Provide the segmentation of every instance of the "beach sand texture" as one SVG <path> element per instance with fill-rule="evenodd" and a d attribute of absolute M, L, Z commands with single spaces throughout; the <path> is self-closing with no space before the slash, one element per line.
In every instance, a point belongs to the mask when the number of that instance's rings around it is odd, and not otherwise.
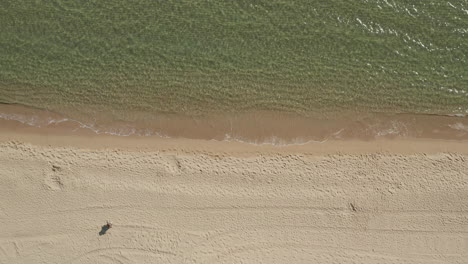
<path fill-rule="evenodd" d="M 390 152 L 331 154 L 305 154 L 268 151 L 250 146 L 244 154 L 239 148 L 234 152 L 192 148 L 188 150 L 174 140 L 174 147 L 169 149 L 137 150 L 110 148 L 97 149 L 35 145 L 13 141 L 3 142 L 0 146 L 0 263 L 468 263 L 468 157 L 466 153 L 448 152 L 401 154 Z M 103 235 L 99 234 L 108 219 L 114 226 Z M 212 142 L 206 145 L 228 144 Z"/>

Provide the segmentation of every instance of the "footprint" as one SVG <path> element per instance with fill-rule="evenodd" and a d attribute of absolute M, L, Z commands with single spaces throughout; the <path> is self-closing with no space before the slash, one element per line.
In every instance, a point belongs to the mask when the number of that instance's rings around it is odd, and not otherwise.
<path fill-rule="evenodd" d="M 62 178 L 60 174 L 61 174 L 62 169 L 61 167 L 56 165 L 52 165 L 52 172 L 50 172 L 46 173 L 45 182 L 46 187 L 47 187 L 52 190 L 61 190 L 64 188 L 64 184 Z"/>
<path fill-rule="evenodd" d="M 168 171 L 168 172 L 178 174 L 182 172 L 183 171 L 183 167 L 180 161 L 176 156 L 171 156 L 173 157 L 168 158 L 166 167 Z"/>

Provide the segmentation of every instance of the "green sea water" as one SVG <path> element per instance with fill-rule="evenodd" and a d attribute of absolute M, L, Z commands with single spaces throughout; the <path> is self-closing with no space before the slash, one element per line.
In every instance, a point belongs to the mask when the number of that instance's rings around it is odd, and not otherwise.
<path fill-rule="evenodd" d="M 240 112 L 263 110 L 292 112 L 304 115 L 350 111 L 397 112 L 448 114 L 466 114 L 468 110 L 468 0 L 427 0 L 423 1 L 405 0 L 275 0 L 225 1 L 203 0 L 179 1 L 163 0 L 119 1 L 93 0 L 84 1 L 56 0 L 30 0 L 20 1 L 0 0 L 0 102 L 21 104 L 73 115 L 79 114 L 110 113 L 116 118 L 128 119 L 121 114 L 131 111 L 153 114 L 166 113 L 197 115 L 209 113 Z"/>

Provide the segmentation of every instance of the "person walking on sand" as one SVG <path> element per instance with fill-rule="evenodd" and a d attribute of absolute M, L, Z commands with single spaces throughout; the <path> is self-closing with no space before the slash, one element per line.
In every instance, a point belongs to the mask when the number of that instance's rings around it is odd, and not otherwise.
<path fill-rule="evenodd" d="M 107 231 L 112 228 L 113 225 L 112 222 L 108 221 L 106 221 L 106 224 L 101 227 L 101 232 L 100 230 L 99 235 L 101 235 L 101 236 L 106 234 Z"/>

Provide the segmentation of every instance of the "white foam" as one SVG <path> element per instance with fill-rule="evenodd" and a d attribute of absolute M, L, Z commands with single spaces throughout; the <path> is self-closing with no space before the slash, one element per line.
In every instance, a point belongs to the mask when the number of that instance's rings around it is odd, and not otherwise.
<path fill-rule="evenodd" d="M 460 131 L 463 131 L 468 132 L 468 125 L 465 125 L 459 122 L 454 124 L 449 125 L 450 128 Z"/>
<path fill-rule="evenodd" d="M 390 123 L 390 127 L 383 129 L 380 130 L 375 133 L 375 137 L 394 136 L 407 136 L 408 132 L 408 128 L 407 127 L 403 122 L 397 121 L 391 121 Z"/>
<path fill-rule="evenodd" d="M 226 134 L 224 138 L 221 140 L 212 139 L 212 141 L 219 141 L 236 142 L 259 146 L 266 145 L 281 147 L 290 146 L 305 145 L 311 143 L 323 143 L 327 142 L 330 138 L 327 138 L 323 140 L 308 140 L 301 138 L 296 138 L 288 140 L 285 140 L 275 136 L 269 137 L 262 141 L 252 140 L 246 139 L 242 137 L 237 136 L 233 136 L 229 134 Z"/>

